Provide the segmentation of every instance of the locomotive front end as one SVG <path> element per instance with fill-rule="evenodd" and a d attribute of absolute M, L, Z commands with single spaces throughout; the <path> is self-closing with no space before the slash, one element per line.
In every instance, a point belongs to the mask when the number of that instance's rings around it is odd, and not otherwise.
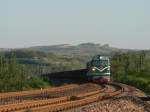
<path fill-rule="evenodd" d="M 98 56 L 93 57 L 93 59 L 89 62 L 87 64 L 87 70 L 88 68 L 87 76 L 89 81 L 93 81 L 94 82 L 103 84 L 106 83 L 110 82 L 110 65 L 109 58 L 104 56 L 96 55 Z"/>

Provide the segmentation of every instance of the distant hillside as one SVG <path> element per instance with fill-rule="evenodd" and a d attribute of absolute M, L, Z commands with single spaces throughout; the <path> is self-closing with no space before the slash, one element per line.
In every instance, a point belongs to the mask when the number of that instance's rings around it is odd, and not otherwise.
<path fill-rule="evenodd" d="M 108 44 L 104 45 L 97 44 L 91 43 L 81 43 L 83 44 L 76 45 L 62 44 L 58 45 L 46 46 L 38 46 L 27 48 L 25 48 L 25 50 L 36 51 L 44 52 L 53 53 L 59 55 L 86 55 L 84 56 L 89 55 L 101 54 L 104 55 L 109 55 L 115 52 L 125 52 L 129 50 L 114 48 L 115 47 L 110 47 Z"/>
<path fill-rule="evenodd" d="M 11 49 L 5 48 L 0 48 L 0 51 L 11 51 Z"/>
<path fill-rule="evenodd" d="M 83 43 L 78 45 L 62 44 L 57 45 L 41 46 L 36 46 L 27 48 L 23 48 L 11 49 L 0 48 L 0 52 L 6 52 L 13 51 L 17 52 L 17 55 L 23 55 L 25 53 L 27 56 L 28 52 L 26 51 L 32 52 L 34 53 L 28 53 L 33 55 L 35 55 L 36 58 L 36 52 L 38 52 L 38 54 L 43 55 L 43 53 L 51 53 L 57 55 L 73 57 L 80 56 L 78 57 L 82 56 L 86 56 L 91 57 L 91 56 L 99 54 L 104 55 L 112 56 L 114 53 L 119 52 L 138 51 L 137 50 L 123 49 L 116 48 L 112 47 L 107 44 L 101 45 L 102 44 L 88 43 Z"/>

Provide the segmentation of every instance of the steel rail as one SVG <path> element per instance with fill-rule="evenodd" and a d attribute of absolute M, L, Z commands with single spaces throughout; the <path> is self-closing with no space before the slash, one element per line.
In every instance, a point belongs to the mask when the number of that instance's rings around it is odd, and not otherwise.
<path fill-rule="evenodd" d="M 62 97 L 60 98 L 51 99 L 43 100 L 33 101 L 20 103 L 16 104 L 12 104 L 8 105 L 0 106 L 0 111 L 6 112 L 11 111 L 15 111 L 25 109 L 37 107 L 42 106 L 49 105 L 61 103 L 66 101 L 70 101 L 70 97 Z M 80 99 L 91 96 L 92 95 L 94 95 L 104 91 L 106 89 L 104 88 L 101 89 L 96 91 L 94 91 L 87 93 L 76 95 L 77 99 Z M 94 88 L 94 85 L 93 86 Z"/>
<path fill-rule="evenodd" d="M 4 98 L 18 96 L 27 95 L 36 94 L 34 93 L 39 93 L 47 91 L 57 91 L 72 87 L 73 86 L 78 86 L 75 84 L 69 84 L 71 85 L 67 85 L 58 87 L 53 87 L 45 89 L 38 90 L 40 89 L 36 90 L 25 91 L 15 92 L 1 93 L 0 94 L 0 98 Z"/>
<path fill-rule="evenodd" d="M 48 98 L 48 95 L 52 92 L 61 92 L 65 90 L 74 88 L 79 86 L 80 85 L 70 84 L 70 85 L 59 87 L 52 88 L 43 90 L 44 91 L 40 90 L 35 90 L 35 93 L 33 89 L 33 91 L 17 92 L 10 94 L 9 92 L 7 95 L 2 93 L 4 95 L 1 95 L 0 101 L 0 105 L 15 103 L 15 102 L 17 103 L 22 102 L 28 100 L 33 100 L 44 99 Z"/>
<path fill-rule="evenodd" d="M 86 97 L 86 98 L 74 101 L 68 101 L 66 102 L 53 105 L 51 105 L 40 107 L 34 108 L 30 110 L 33 112 L 56 112 L 69 109 L 81 106 L 92 103 L 103 100 L 109 97 L 115 96 L 122 93 L 122 89 L 118 89 L 120 90 L 117 90 L 113 92 L 107 93 L 107 97 L 105 97 L 105 94 L 98 94 L 90 96 L 91 97 Z"/>
<path fill-rule="evenodd" d="M 85 97 L 81 99 L 80 98 L 74 101 L 68 101 L 55 104 L 48 105 L 44 106 L 34 107 L 36 108 L 31 108 L 31 111 L 34 112 L 56 112 L 69 109 L 85 105 L 91 103 L 106 99 L 110 97 L 112 97 L 122 93 L 123 92 L 121 87 L 118 85 L 115 85 L 111 86 L 116 88 L 116 90 L 112 92 L 108 92 L 105 93 L 106 90 L 107 92 L 106 87 L 103 91 L 104 92 L 99 92 L 95 94 L 91 95 L 87 97 Z M 18 111 L 18 112 L 22 112 L 26 110 L 20 110 L 22 111 Z"/>

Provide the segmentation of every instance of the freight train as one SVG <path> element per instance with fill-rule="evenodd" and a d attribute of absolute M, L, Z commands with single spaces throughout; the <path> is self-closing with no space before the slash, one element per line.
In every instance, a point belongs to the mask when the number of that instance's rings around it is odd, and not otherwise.
<path fill-rule="evenodd" d="M 88 80 L 93 82 L 102 84 L 109 83 L 110 81 L 110 73 L 111 75 L 110 70 L 110 61 L 108 57 L 99 55 L 97 55 L 93 57 L 92 60 L 87 63 L 87 71 L 88 69 L 87 74 L 87 76 Z"/>

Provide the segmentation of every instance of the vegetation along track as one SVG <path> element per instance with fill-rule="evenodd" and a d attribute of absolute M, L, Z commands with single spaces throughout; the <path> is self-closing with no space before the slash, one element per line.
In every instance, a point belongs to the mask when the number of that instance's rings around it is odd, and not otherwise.
<path fill-rule="evenodd" d="M 0 111 L 3 112 L 15 111 L 22 112 L 29 110 L 30 110 L 33 112 L 53 112 L 65 110 L 81 106 L 98 101 L 105 99 L 121 94 L 123 91 L 122 87 L 116 84 L 111 84 L 102 86 L 95 84 L 89 83 L 85 83 L 87 84 L 77 85 L 70 85 L 62 87 L 58 87 L 56 90 L 55 88 L 44 90 L 42 91 L 49 91 L 49 93 L 45 95 L 50 97 L 45 98 L 46 97 L 42 94 L 39 98 L 39 95 L 35 101 L 36 96 L 35 96 L 32 94 L 28 94 L 26 95 L 32 99 L 28 100 L 23 99 L 22 102 L 17 102 L 15 101 L 11 103 L 3 105 L 5 104 L 1 103 L 0 107 Z M 4 98 L 10 98 L 12 101 L 12 98 L 11 93 L 10 95 L 11 97 L 5 97 L 5 95 L 4 94 Z M 19 98 L 21 99 L 23 98 L 21 96 L 25 97 L 23 95 L 19 95 Z M 39 91 L 36 92 L 39 94 Z M 42 92 L 40 91 L 40 93 L 44 93 Z M 34 94 L 34 91 L 30 91 L 33 92 Z M 0 98 L 3 99 L 3 97 Z M 16 97 L 15 95 L 13 96 Z M 42 98 L 43 96 L 44 98 Z M 18 95 L 17 93 L 16 94 Z"/>

